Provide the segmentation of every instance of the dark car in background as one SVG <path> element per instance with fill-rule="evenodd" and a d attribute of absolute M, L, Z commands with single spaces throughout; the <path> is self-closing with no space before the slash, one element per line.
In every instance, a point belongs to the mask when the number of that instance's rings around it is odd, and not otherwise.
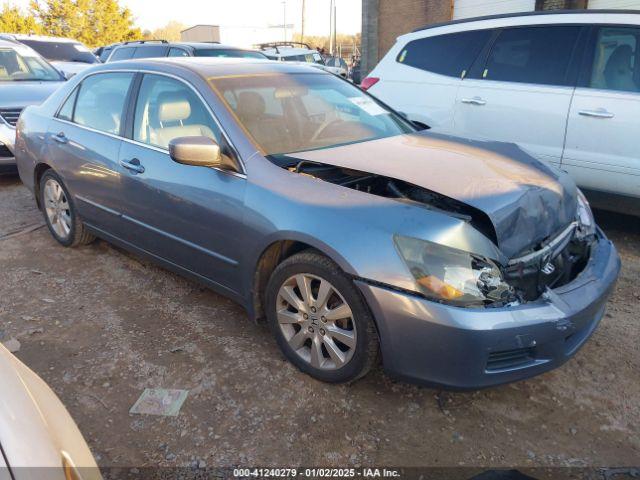
<path fill-rule="evenodd" d="M 172 57 L 226 57 L 237 58 L 268 59 L 265 55 L 257 51 L 239 48 L 217 43 L 199 42 L 170 42 L 163 40 L 144 40 L 140 41 L 126 42 L 112 47 L 111 53 L 104 62 L 109 62 L 132 59 Z"/>

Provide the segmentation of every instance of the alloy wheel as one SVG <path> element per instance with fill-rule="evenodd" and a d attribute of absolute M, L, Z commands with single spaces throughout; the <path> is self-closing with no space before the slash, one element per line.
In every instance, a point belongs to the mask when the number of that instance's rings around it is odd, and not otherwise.
<path fill-rule="evenodd" d="M 313 367 L 324 370 L 335 370 L 343 367 L 352 359 L 356 346 L 356 329 L 351 308 L 337 289 L 327 280 L 317 276 L 303 273 L 295 275 L 286 280 L 279 290 L 276 303 L 278 324 L 285 339 L 294 352 Z"/>
<path fill-rule="evenodd" d="M 68 239 L 71 231 L 72 224 L 70 207 L 69 202 L 61 185 L 55 179 L 47 178 L 44 188 L 44 205 L 47 218 L 51 227 L 57 236 L 64 240 Z"/>

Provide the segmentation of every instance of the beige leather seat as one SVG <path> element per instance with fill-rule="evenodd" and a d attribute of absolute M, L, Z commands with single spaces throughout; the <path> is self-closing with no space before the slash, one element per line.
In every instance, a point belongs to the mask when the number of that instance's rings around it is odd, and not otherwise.
<path fill-rule="evenodd" d="M 269 153 L 281 153 L 290 150 L 293 142 L 284 122 L 282 120 L 266 115 L 266 104 L 264 98 L 259 93 L 251 91 L 245 91 L 238 94 L 238 99 L 236 112 L 245 127 L 259 144 Z"/>
<path fill-rule="evenodd" d="M 638 91 L 640 86 L 634 81 L 634 72 L 632 68 L 633 50 L 629 45 L 621 45 L 616 48 L 611 55 L 604 70 L 604 74 L 607 88 L 615 90 L 628 91 Z"/>
<path fill-rule="evenodd" d="M 149 127 L 149 139 L 150 143 L 164 148 L 168 148 L 169 142 L 178 137 L 203 136 L 216 139 L 213 132 L 208 126 L 201 124 L 190 124 L 186 121 L 192 116 L 192 109 L 190 101 L 182 96 L 176 95 L 160 95 L 157 109 L 157 117 L 156 122 L 151 122 L 155 125 Z"/>

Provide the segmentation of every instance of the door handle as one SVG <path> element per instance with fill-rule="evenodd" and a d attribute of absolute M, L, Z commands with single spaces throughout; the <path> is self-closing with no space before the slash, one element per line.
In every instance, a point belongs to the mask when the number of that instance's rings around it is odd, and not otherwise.
<path fill-rule="evenodd" d="M 141 165 L 139 160 L 136 158 L 132 158 L 134 159 L 128 160 L 130 161 L 122 160 L 119 162 L 121 166 L 130 171 L 134 173 L 140 174 L 145 172 L 145 168 Z"/>
<path fill-rule="evenodd" d="M 461 99 L 461 102 L 466 104 L 470 104 L 480 106 L 486 105 L 486 101 L 480 97 L 475 96 L 477 97 L 469 98 L 465 98 Z"/>
<path fill-rule="evenodd" d="M 57 142 L 63 144 L 69 143 L 68 142 L 68 140 L 64 132 L 60 132 L 52 137 Z"/>
<path fill-rule="evenodd" d="M 596 110 L 585 110 L 579 111 L 579 114 L 583 116 L 584 116 L 607 119 L 614 118 L 615 114 L 609 112 L 605 109 L 600 109 Z"/>

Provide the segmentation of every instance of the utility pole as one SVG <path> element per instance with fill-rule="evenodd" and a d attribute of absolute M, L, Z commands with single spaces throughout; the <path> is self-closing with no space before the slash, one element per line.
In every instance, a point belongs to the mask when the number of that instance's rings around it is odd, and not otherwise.
<path fill-rule="evenodd" d="M 283 28 L 284 42 L 288 41 L 287 40 L 287 33 L 286 28 L 287 30 L 286 19 L 286 0 L 284 0 L 282 1 L 283 9 Z"/>
<path fill-rule="evenodd" d="M 332 56 L 333 55 L 334 49 L 334 30 L 335 26 L 334 24 L 335 4 L 335 0 L 330 0 L 330 21 L 329 44 L 329 52 Z"/>
<path fill-rule="evenodd" d="M 304 43 L 304 36 L 305 18 L 305 14 L 306 0 L 302 0 L 302 4 L 301 31 L 301 42 Z"/>

